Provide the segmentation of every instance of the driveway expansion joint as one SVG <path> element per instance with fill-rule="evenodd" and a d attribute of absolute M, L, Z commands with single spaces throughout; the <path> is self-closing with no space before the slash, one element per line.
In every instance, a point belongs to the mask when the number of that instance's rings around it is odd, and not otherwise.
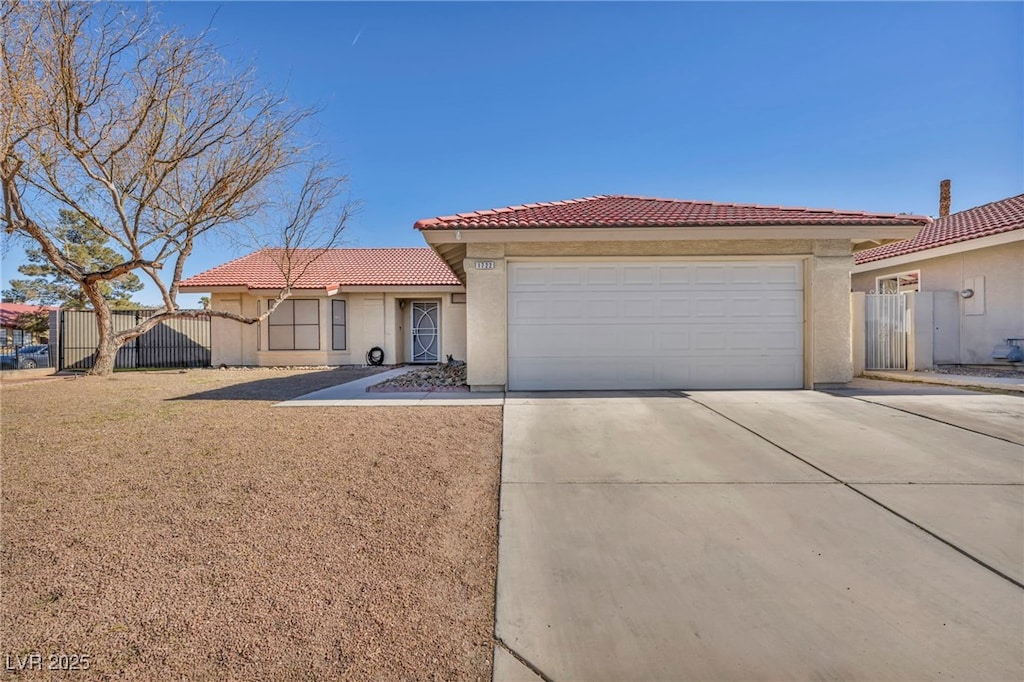
<path fill-rule="evenodd" d="M 845 484 L 848 488 L 889 512 L 943 543 L 992 572 L 1020 588 L 1024 590 L 1024 583 L 1006 574 L 995 567 L 949 541 L 922 525 L 872 497 L 865 492 L 856 488 L 851 484 Z"/>
<path fill-rule="evenodd" d="M 860 402 L 875 406 L 894 410 L 933 421 L 942 424 L 964 430 L 965 431 L 988 437 L 1015 445 L 1021 445 L 1018 442 L 982 431 L 969 428 L 965 426 L 948 422 L 941 419 L 917 412 L 886 404 L 877 402 L 853 395 L 842 395 L 825 392 L 829 395 L 833 395 L 843 398 L 851 398 Z"/>
<path fill-rule="evenodd" d="M 520 663 L 527 668 L 545 682 L 554 682 L 554 680 L 543 672 L 534 664 L 508 645 L 503 639 L 495 635 L 494 640 L 496 644 L 516 659 Z"/>
<path fill-rule="evenodd" d="M 852 483 L 843 480 L 750 428 L 689 395 L 689 400 L 705 408 L 763 440 L 823 474 L 886 511 L 906 522 L 1007 581 L 1024 590 L 1024 584 L 988 563 L 941 536 L 877 500 L 858 488 Z M 860 401 L 883 407 L 889 406 L 864 400 Z M 940 420 L 929 417 L 924 417 L 930 420 L 945 424 Z M 924 416 L 911 412 L 907 413 L 916 416 Z M 972 432 L 973 430 L 962 427 L 957 427 Z M 1006 440 L 995 436 L 989 436 L 1001 440 Z M 908 411 L 892 408 L 904 412 Z M 846 396 L 835 396 L 841 398 Z"/>

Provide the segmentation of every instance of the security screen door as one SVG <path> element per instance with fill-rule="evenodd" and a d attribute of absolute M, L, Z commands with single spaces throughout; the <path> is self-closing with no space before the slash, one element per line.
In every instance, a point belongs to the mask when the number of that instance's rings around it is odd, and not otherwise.
<path fill-rule="evenodd" d="M 439 304 L 435 302 L 413 302 L 411 310 L 412 318 L 412 362 L 431 363 L 439 361 Z"/>

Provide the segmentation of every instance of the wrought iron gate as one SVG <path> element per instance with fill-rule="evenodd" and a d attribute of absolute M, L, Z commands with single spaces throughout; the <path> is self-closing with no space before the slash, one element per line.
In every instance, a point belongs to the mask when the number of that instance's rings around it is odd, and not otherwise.
<path fill-rule="evenodd" d="M 197 318 L 178 318 L 164 321 L 141 336 L 125 344 L 118 352 L 115 362 L 115 368 L 145 368 L 208 367 L 211 360 L 211 317 L 203 315 Z M 87 369 L 92 367 L 99 338 L 94 311 L 89 310 L 64 310 L 51 314 L 51 362 L 59 369 Z M 154 313 L 152 309 L 112 310 L 112 321 L 115 331 L 129 329 Z"/>
<path fill-rule="evenodd" d="M 909 330 L 906 296 L 902 294 L 866 294 L 865 299 L 865 346 L 866 350 L 865 369 L 883 370 L 888 369 L 903 370 L 907 368 L 907 349 Z"/>

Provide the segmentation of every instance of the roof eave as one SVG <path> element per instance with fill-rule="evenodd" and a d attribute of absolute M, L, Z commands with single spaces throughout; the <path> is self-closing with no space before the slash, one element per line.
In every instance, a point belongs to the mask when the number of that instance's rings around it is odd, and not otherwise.
<path fill-rule="evenodd" d="M 895 254 L 855 264 L 852 271 L 854 273 L 870 271 L 942 257 L 970 251 L 1024 241 L 1024 228 L 968 239 L 943 245 L 931 246 L 904 253 Z"/>
<path fill-rule="evenodd" d="M 725 225 L 677 227 L 673 226 L 616 227 L 488 228 L 433 228 L 420 231 L 425 241 L 438 251 L 438 245 L 462 243 L 582 241 L 729 240 L 848 239 L 852 241 L 874 241 L 880 244 L 913 238 L 926 224 L 919 222 L 909 222 L 905 224 L 866 225 L 835 224 L 825 225 L 749 225 L 729 226 Z"/>

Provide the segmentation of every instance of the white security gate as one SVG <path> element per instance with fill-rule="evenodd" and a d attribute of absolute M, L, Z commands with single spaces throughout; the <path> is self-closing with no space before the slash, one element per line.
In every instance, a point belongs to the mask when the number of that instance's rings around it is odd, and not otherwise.
<path fill-rule="evenodd" d="M 865 369 L 886 370 L 903 370 L 907 368 L 908 316 L 905 294 L 865 294 L 865 347 L 866 351 Z"/>
<path fill-rule="evenodd" d="M 439 361 L 439 304 L 435 302 L 413 302 L 411 310 L 412 320 L 412 363 L 435 363 Z"/>
<path fill-rule="evenodd" d="M 634 261 L 545 261 L 508 263 L 508 378 L 510 390 L 695 389 L 740 388 L 801 388 L 804 384 L 802 261 Z"/>

